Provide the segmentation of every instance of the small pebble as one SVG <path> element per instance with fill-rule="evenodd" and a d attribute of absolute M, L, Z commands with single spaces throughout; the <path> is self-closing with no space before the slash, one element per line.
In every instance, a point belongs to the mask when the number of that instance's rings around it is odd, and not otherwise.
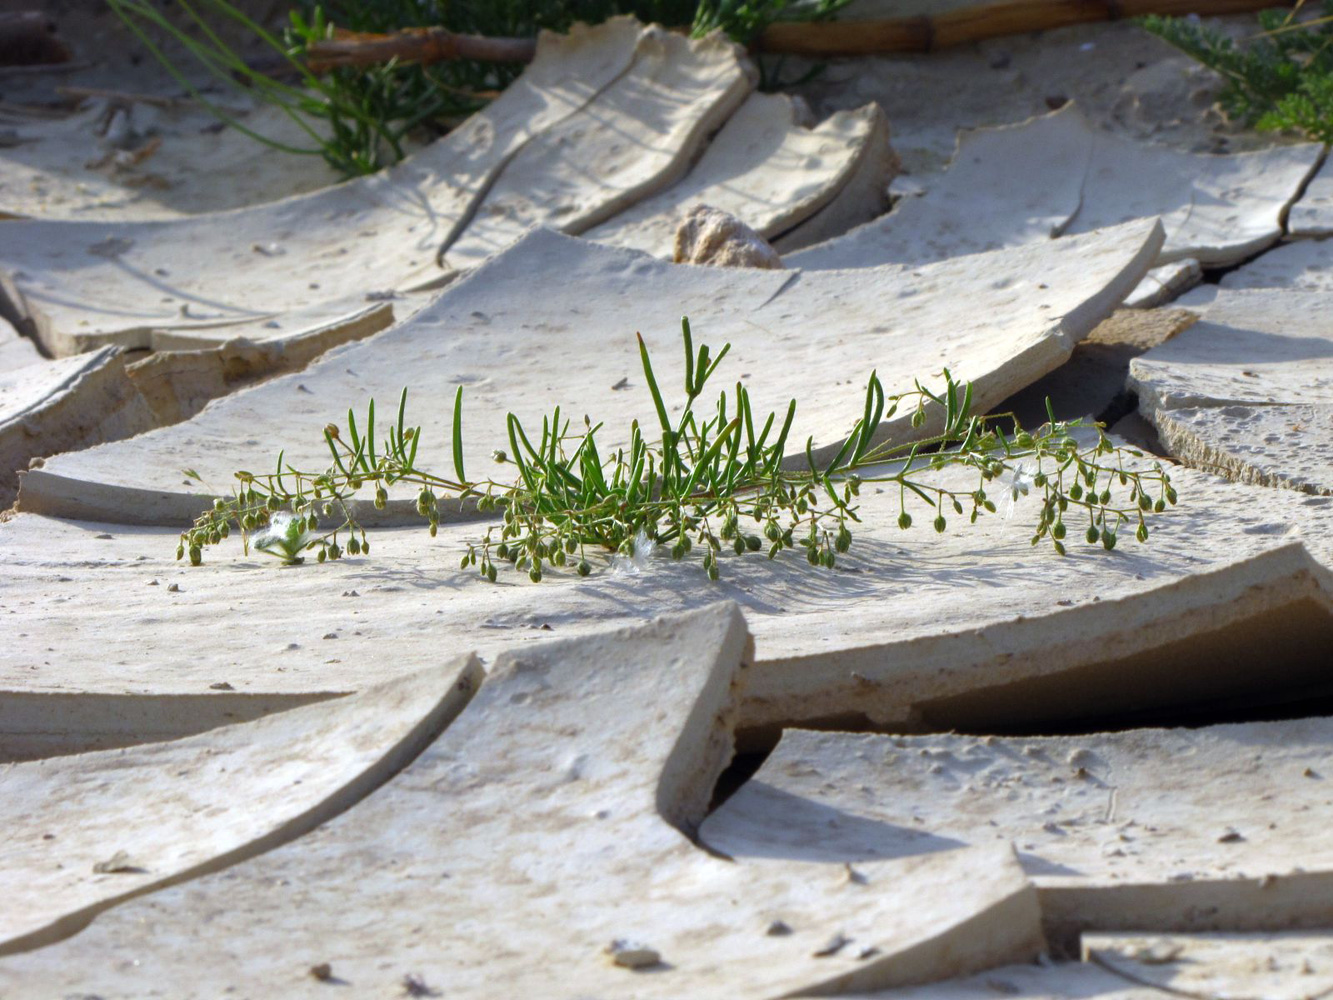
<path fill-rule="evenodd" d="M 813 957 L 829 957 L 836 954 L 849 944 L 851 940 L 839 932 L 831 938 L 825 945 L 813 953 Z"/>
<path fill-rule="evenodd" d="M 616 939 L 604 950 L 617 966 L 638 970 L 661 964 L 661 957 L 658 951 L 641 942 L 625 939 Z"/>

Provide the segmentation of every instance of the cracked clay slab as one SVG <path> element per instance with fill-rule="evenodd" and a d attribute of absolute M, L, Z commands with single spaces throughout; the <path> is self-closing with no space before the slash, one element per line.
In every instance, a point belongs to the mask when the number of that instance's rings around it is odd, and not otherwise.
<path fill-rule="evenodd" d="M 1301 198 L 1291 207 L 1287 223 L 1287 231 L 1291 237 L 1307 238 L 1311 237 L 1320 238 L 1333 235 L 1333 164 L 1326 160 L 1310 181 Z"/>
<path fill-rule="evenodd" d="M 52 355 L 72 354 L 110 343 L 150 347 L 150 330 L 211 331 L 220 341 L 231 336 L 226 327 L 240 323 L 263 323 L 322 299 L 429 286 L 448 279 L 434 261 L 439 247 L 464 224 L 502 167 L 535 136 L 575 113 L 629 69 L 644 29 L 631 19 L 615 19 L 595 28 L 576 27 L 569 36 L 542 35 L 533 65 L 492 104 L 445 137 L 388 171 L 302 196 L 228 212 L 152 222 L 7 221 L 0 267 L 18 289 L 13 308 L 34 325 L 39 340 Z"/>
<path fill-rule="evenodd" d="M 1045 962 L 992 969 L 972 977 L 895 990 L 844 994 L 846 1000 L 1027 1000 L 1166 1000 L 1170 997 L 1206 997 L 1215 1000 L 1319 1000 L 1333 990 L 1333 937 L 1319 932 L 1183 934 L 1140 932 L 1084 933 L 1081 937 L 1082 962 Z"/>
<path fill-rule="evenodd" d="M 770 240 L 806 221 L 830 203 L 867 160 L 878 165 L 879 186 L 886 190 L 894 168 L 887 121 L 876 104 L 852 111 L 839 111 L 814 128 L 802 120 L 802 108 L 787 94 L 752 94 L 727 122 L 686 177 L 662 193 L 646 199 L 582 234 L 595 242 L 641 250 L 663 258 L 671 257 L 675 234 L 686 213 L 697 204 L 706 204 L 736 217 Z"/>
<path fill-rule="evenodd" d="M 1077 108 L 1071 107 L 1014 126 L 963 133 L 950 168 L 920 197 L 904 199 L 894 212 L 841 237 L 791 256 L 786 262 L 792 267 L 863 267 L 886 262 L 916 262 L 1094 230 L 1139 218 L 1160 217 L 1167 234 L 1157 265 L 1193 258 L 1208 268 L 1236 264 L 1280 239 L 1284 214 L 1321 158 L 1323 147 L 1312 143 L 1228 156 L 1186 153 L 1091 129 Z"/>
<path fill-rule="evenodd" d="M 1330 319 L 1333 293 L 1288 290 L 1220 292 L 1200 322 L 1130 362 L 1130 387 L 1139 394 L 1139 412 L 1154 425 L 1169 453 L 1185 463 L 1219 471 L 1232 479 L 1317 493 L 1333 493 L 1333 323 Z"/>
<path fill-rule="evenodd" d="M 77 990 L 124 996 L 164 990 L 183 1000 L 230 990 L 323 998 L 335 980 L 369 996 L 401 990 L 407 978 L 449 997 L 494 997 L 497 981 L 515 996 L 772 997 L 906 985 L 1034 958 L 1043 947 L 1035 894 L 1006 845 L 840 868 L 785 861 L 734 862 L 707 853 L 690 840 L 731 752 L 731 732 L 749 657 L 749 638 L 736 608 L 724 604 L 599 637 L 546 643 L 500 658 L 465 711 L 405 769 L 341 815 L 297 840 L 227 870 L 124 903 L 67 941 L 0 960 L 0 991 L 16 1000 Z"/>
<path fill-rule="evenodd" d="M 641 35 L 631 68 L 578 111 L 530 140 L 504 167 L 461 234 L 441 248 L 441 259 L 449 270 L 469 270 L 516 242 L 534 225 L 576 235 L 674 184 L 687 172 L 709 139 L 742 104 L 755 85 L 755 70 L 739 49 L 718 33 L 696 41 L 652 25 Z"/>
<path fill-rule="evenodd" d="M 785 256 L 787 266 L 811 269 L 856 268 L 891 263 L 916 264 L 1046 240 L 1059 235 L 1078 210 L 1083 179 L 1091 153 L 1091 134 L 1081 115 L 1072 106 L 1011 126 L 961 132 L 951 167 L 920 196 L 902 198 L 891 213 L 843 235 Z"/>
<path fill-rule="evenodd" d="M 703 824 L 702 842 L 732 857 L 816 861 L 833 865 L 920 856 L 991 843 L 1012 844 L 1038 889 L 1048 930 L 1061 942 L 1077 929 L 1268 930 L 1325 925 L 1333 915 L 1333 847 L 1324 831 L 1333 796 L 1333 719 L 1315 718 L 1182 729 L 1142 729 L 1064 737 L 886 736 L 789 730 L 756 775 Z"/>
<path fill-rule="evenodd" d="M 1180 934 L 1176 933 L 1084 933 L 1080 941 L 1084 962 L 1095 962 L 1128 981 L 1152 987 L 1163 995 L 1205 996 L 1225 1000 L 1261 997 L 1265 1000 L 1315 1000 L 1333 993 L 1333 937 L 1326 932 Z"/>
<path fill-rule="evenodd" d="M 461 656 L 339 700 L 299 708 L 173 742 L 12 764 L 0 769 L 0 798 L 4 803 L 7 846 L 0 864 L 0 888 L 8 902 L 0 914 L 0 956 L 39 947 L 76 933 L 97 914 L 129 898 L 227 866 L 302 835 L 347 808 L 403 767 L 462 710 L 484 676 L 474 657 Z"/>
<path fill-rule="evenodd" d="M 1333 240 L 1301 239 L 1279 245 L 1241 266 L 1222 275 L 1218 285 L 1223 290 L 1282 288 L 1306 291 L 1333 291 Z"/>
<path fill-rule="evenodd" d="M 189 421 L 140 436 L 120 447 L 87 450 L 53 459 L 25 477 L 20 498 L 25 510 L 98 520 L 177 524 L 206 504 L 179 471 L 195 468 L 208 489 L 225 493 L 238 469 L 268 469 L 282 448 L 291 466 L 323 470 L 330 460 L 320 429 L 375 397 L 383 413 L 392 412 L 404 386 L 409 386 L 408 421 L 421 423 L 425 442 L 448 439 L 456 390 L 463 385 L 464 466 L 475 476 L 508 474 L 491 460 L 492 451 L 508 446 L 507 414 L 513 411 L 532 434 L 556 404 L 576 420 L 585 413 L 607 424 L 612 447 L 634 419 L 656 422 L 633 336 L 641 330 L 652 352 L 657 379 L 672 406 L 683 378 L 679 317 L 689 316 L 696 344 L 733 345 L 720 379 L 750 384 L 757 413 L 799 402 L 790 440 L 812 438 L 816 457 L 831 457 L 862 410 L 863 380 L 876 368 L 888 394 L 910 390 L 915 379 L 942 388 L 941 369 L 973 382 L 975 406 L 983 412 L 1066 361 L 1074 347 L 1139 280 L 1160 246 L 1161 228 L 1146 220 L 1074 239 L 924 266 L 802 273 L 674 265 L 640 254 L 538 230 L 452 287 L 410 319 L 365 341 L 336 348 L 302 371 L 218 400 Z M 883 422 L 880 437 L 902 440 L 931 428 L 913 429 L 905 412 Z M 392 503 L 388 516 L 414 523 L 413 496 Z"/>
<path fill-rule="evenodd" d="M 972 525 L 955 517 L 940 536 L 920 510 L 911 530 L 899 529 L 897 495 L 864 485 L 853 546 L 832 571 L 812 570 L 798 554 L 722 556 L 720 582 L 710 583 L 696 561 L 675 562 L 659 551 L 638 565 L 589 554 L 597 569 L 588 579 L 552 566 L 539 585 L 506 568 L 493 586 L 458 565 L 468 543 L 481 541 L 486 525 L 445 517 L 434 540 L 420 526 L 372 530 L 373 553 L 289 569 L 258 553 L 243 555 L 237 537 L 210 551 L 199 569 L 174 559 L 181 524 L 157 528 L 81 523 L 21 513 L 0 526 L 0 615 L 6 638 L 0 661 L 0 753 L 23 756 L 170 738 L 366 686 L 431 662 L 440 648 L 472 648 L 486 658 L 548 638 L 583 635 L 726 598 L 743 607 L 756 640 L 756 666 L 740 712 L 743 732 L 817 723 L 940 729 L 1048 725 L 1057 720 L 1197 704 L 1201 698 L 1265 702 L 1292 698 L 1327 679 L 1319 649 L 1333 641 L 1333 499 L 1239 484 L 1183 467 L 1171 473 L 1181 502 L 1151 522 L 1154 534 L 1141 546 L 1126 531 L 1114 552 L 1074 543 L 1065 557 L 1029 544 L 1038 500 L 995 491 L 999 512 Z M 973 490 L 975 477 L 960 475 L 943 482 Z"/>
<path fill-rule="evenodd" d="M 31 460 L 64 451 L 125 438 L 157 426 L 158 422 L 128 377 L 121 348 L 108 347 L 82 356 L 51 360 L 30 356 L 27 363 L 11 369 L 0 368 L 0 505 L 9 504 L 18 493 L 18 471 L 27 468 Z"/>

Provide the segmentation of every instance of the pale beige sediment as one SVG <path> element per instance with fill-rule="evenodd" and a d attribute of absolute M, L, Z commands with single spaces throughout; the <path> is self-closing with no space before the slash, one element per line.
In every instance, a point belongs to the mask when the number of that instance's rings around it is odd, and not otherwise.
<path fill-rule="evenodd" d="M 30 462 L 48 455 L 130 437 L 159 424 L 127 374 L 125 353 L 118 347 L 107 347 L 83 356 L 52 360 L 35 357 L 15 368 L 0 371 L 0 506 L 7 506 L 18 494 L 18 472 L 28 468 Z"/>
<path fill-rule="evenodd" d="M 0 955 L 38 948 L 79 931 L 99 913 L 127 899 L 218 870 L 299 837 L 348 808 L 411 761 L 461 712 L 483 679 L 476 659 L 462 655 L 347 697 L 172 742 L 8 765 L 0 770 L 0 792 L 6 807 L 7 847 L 0 865 L 0 886 L 8 903 L 0 915 Z"/>
<path fill-rule="evenodd" d="M 1064 737 L 886 736 L 789 730 L 752 780 L 709 817 L 701 829 L 702 842 L 732 857 L 818 861 L 831 866 L 936 854 L 967 846 L 1011 843 L 1038 890 L 1049 936 L 1067 946 L 1082 930 L 1201 931 L 1278 931 L 1299 927 L 1324 927 L 1333 916 L 1333 847 L 1323 833 L 1330 796 L 1325 777 L 1333 771 L 1333 719 L 1311 718 L 1188 729 L 1138 729 Z"/>
<path fill-rule="evenodd" d="M 718 985 L 749 998 L 832 993 L 924 982 L 1035 957 L 1043 947 L 1035 894 L 1007 846 L 862 865 L 853 873 L 783 860 L 738 863 L 713 856 L 690 841 L 731 752 L 731 734 L 750 657 L 749 639 L 738 610 L 725 604 L 598 637 L 547 643 L 501 658 L 467 709 L 409 766 L 350 810 L 298 840 L 233 867 L 119 906 L 67 941 L 0 960 L 0 987 L 14 999 L 79 989 L 123 997 L 165 990 L 180 998 L 279 990 L 287 997 L 324 996 L 331 987 L 308 971 L 327 962 L 330 974 L 365 994 L 400 990 L 407 976 L 452 997 L 494 997 L 498 981 L 515 996 L 631 995 L 644 998 L 715 995 Z M 661 959 L 636 972 L 610 960 L 617 941 Z M 777 920 L 791 933 L 767 933 Z"/>
<path fill-rule="evenodd" d="M 754 88 L 757 73 L 741 50 L 719 33 L 695 41 L 652 25 L 640 37 L 630 69 L 564 120 L 535 136 L 505 165 L 462 232 L 441 244 L 441 260 L 448 270 L 467 271 L 516 242 L 531 227 L 539 225 L 578 235 L 647 197 L 657 194 L 679 181 L 702 152 L 709 137 L 725 124 Z"/>
<path fill-rule="evenodd" d="M 537 60 L 497 101 L 444 138 L 383 173 L 282 201 L 226 212 L 153 222 L 16 221 L 5 224 L 0 270 L 12 277 L 18 296 L 9 305 L 29 321 L 49 354 L 69 354 L 110 343 L 151 347 L 151 330 L 209 330 L 225 341 L 227 324 L 270 321 L 319 299 L 428 286 L 448 280 L 433 258 L 441 245 L 460 230 L 501 170 L 532 138 L 574 114 L 629 69 L 644 31 L 635 21 L 618 18 L 596 28 L 577 28 L 568 36 L 543 35 Z"/>
<path fill-rule="evenodd" d="M 582 234 L 586 239 L 669 257 L 675 233 L 684 213 L 698 203 L 709 204 L 742 220 L 769 240 L 795 227 L 826 208 L 858 174 L 864 160 L 879 165 L 880 189 L 888 188 L 893 160 L 884 114 L 873 104 L 854 111 L 838 112 L 815 127 L 803 120 L 808 111 L 787 95 L 753 93 L 729 119 L 688 174 L 665 191 L 645 199 Z M 882 200 L 871 207 L 872 216 L 885 207 Z"/>
<path fill-rule="evenodd" d="M 909 391 L 916 381 L 942 389 L 942 368 L 973 384 L 975 407 L 986 410 L 1057 367 L 1141 277 L 1160 245 L 1161 229 L 1149 220 L 1094 234 L 916 268 L 890 266 L 849 271 L 801 272 L 690 267 L 539 230 L 448 289 L 416 315 L 369 340 L 337 347 L 302 371 L 220 399 L 188 422 L 139 436 L 132 443 L 62 455 L 25 477 L 20 498 L 25 510 L 97 520 L 176 525 L 210 502 L 195 484 L 183 489 L 179 469 L 196 468 L 209 491 L 228 492 L 235 471 L 268 469 L 282 448 L 291 466 L 322 471 L 331 461 L 320 429 L 376 398 L 381 414 L 392 415 L 403 388 L 410 387 L 407 420 L 421 424 L 427 443 L 450 439 L 455 391 L 463 385 L 464 468 L 473 477 L 509 475 L 490 458 L 496 448 L 508 450 L 507 414 L 513 411 L 532 434 L 556 404 L 576 420 L 585 413 L 607 425 L 601 446 L 616 446 L 634 418 L 651 425 L 656 420 L 633 336 L 641 331 L 651 351 L 658 381 L 673 406 L 683 379 L 679 318 L 689 316 L 696 344 L 733 345 L 719 379 L 751 384 L 756 412 L 784 409 L 791 398 L 800 400 L 790 441 L 812 439 L 816 459 L 832 457 L 860 412 L 863 380 L 876 368 L 888 394 Z M 906 410 L 883 422 L 877 438 L 901 440 L 933 432 L 931 425 L 912 429 Z M 415 491 L 380 516 L 413 523 Z M 534 279 L 559 260 L 561 277 L 534 294 Z"/>
<path fill-rule="evenodd" d="M 1129 386 L 1138 393 L 1140 413 L 1155 426 L 1170 454 L 1184 462 L 1218 472 L 1236 480 L 1321 494 L 1333 493 L 1333 296 L 1328 291 L 1256 290 L 1221 291 L 1198 324 L 1130 362 Z"/>
<path fill-rule="evenodd" d="M 739 719 L 748 740 L 786 725 L 821 722 L 906 729 L 1049 724 L 1062 719 L 1189 706 L 1204 701 L 1294 699 L 1325 680 L 1322 651 L 1333 638 L 1330 576 L 1333 499 L 1235 484 L 1188 469 L 1175 469 L 1180 505 L 1153 519 L 1150 541 L 1139 545 L 1126 526 L 1113 553 L 1085 545 L 1074 522 L 1068 557 L 1029 543 L 1039 503 L 993 491 L 1001 511 L 970 526 L 962 516 L 937 536 L 922 504 L 911 530 L 899 530 L 897 495 L 863 488 L 852 548 L 831 572 L 811 570 L 798 550 L 769 562 L 762 553 L 721 559 L 721 581 L 710 585 L 696 561 L 677 563 L 658 552 L 638 575 L 592 555 L 598 571 L 586 579 L 552 567 L 536 586 L 523 573 L 504 568 L 493 586 L 457 566 L 461 552 L 484 535 L 486 525 L 446 520 L 432 541 L 422 526 L 371 531 L 372 554 L 282 570 L 267 556 L 242 554 L 238 537 L 207 553 L 201 569 L 174 560 L 179 526 L 155 528 L 80 523 L 22 514 L 0 525 L 0 614 L 7 636 L 0 658 L 0 753 L 21 756 L 164 739 L 309 700 L 344 693 L 429 664 L 442 648 L 474 648 L 485 658 L 550 637 L 583 635 L 724 598 L 740 603 L 756 638 L 757 661 Z M 951 480 L 962 489 L 975 488 L 969 476 Z"/>

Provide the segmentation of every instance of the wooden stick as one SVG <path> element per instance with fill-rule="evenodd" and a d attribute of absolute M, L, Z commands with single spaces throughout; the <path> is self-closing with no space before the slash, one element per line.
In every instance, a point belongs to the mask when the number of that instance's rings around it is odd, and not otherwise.
<path fill-rule="evenodd" d="M 1144 15 L 1197 13 L 1211 15 L 1248 12 L 1282 5 L 1274 0 L 1000 0 L 995 3 L 928 16 L 878 20 L 772 24 L 760 37 L 757 47 L 762 52 L 819 56 L 921 53 L 996 37 Z M 533 39 L 456 34 L 441 28 L 411 28 L 390 34 L 340 32 L 332 39 L 310 45 L 307 54 L 309 68 L 317 73 L 340 67 L 365 67 L 391 61 L 427 63 L 453 59 L 468 59 L 487 62 L 531 62 L 537 45 Z"/>
<path fill-rule="evenodd" d="M 55 23 L 45 14 L 38 10 L 0 12 L 0 66 L 14 67 L 66 63 L 72 58 L 71 52 L 55 34 Z"/>
<path fill-rule="evenodd" d="M 1255 11 L 1284 5 L 1274 0 L 1002 0 L 994 3 L 928 16 L 892 19 L 771 24 L 762 34 L 756 47 L 763 52 L 823 57 L 926 52 L 1002 36 L 1152 14 L 1179 15 L 1190 13 L 1218 15 Z"/>
<path fill-rule="evenodd" d="M 340 67 L 374 65 L 397 59 L 403 62 L 427 63 L 455 59 L 466 59 L 485 62 L 531 62 L 537 45 L 534 39 L 493 37 L 458 34 L 439 28 L 410 28 L 390 34 L 339 32 L 333 39 L 312 44 L 307 50 L 308 68 L 317 73 Z"/>

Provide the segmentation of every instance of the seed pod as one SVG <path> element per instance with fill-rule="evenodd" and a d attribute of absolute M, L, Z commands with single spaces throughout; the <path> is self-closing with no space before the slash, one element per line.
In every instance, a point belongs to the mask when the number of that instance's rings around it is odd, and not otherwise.
<path fill-rule="evenodd" d="M 1177 501 L 1177 492 L 1172 488 L 1168 487 L 1166 491 L 1166 499 L 1169 504 L 1175 505 Z"/>
<path fill-rule="evenodd" d="M 467 554 L 464 554 L 460 560 L 460 570 L 466 570 L 469 565 L 469 558 Z"/>
<path fill-rule="evenodd" d="M 903 510 L 898 519 L 898 526 L 904 530 L 910 528 L 912 521 L 911 515 L 907 511 Z"/>
<path fill-rule="evenodd" d="M 923 409 L 918 409 L 912 414 L 911 421 L 911 426 L 914 428 L 919 428 L 926 422 L 926 415 Z"/>
<path fill-rule="evenodd" d="M 178 545 L 176 552 L 176 559 L 179 560 L 183 559 L 185 554 L 185 550 L 183 545 Z"/>
<path fill-rule="evenodd" d="M 997 508 L 993 501 L 988 499 L 983 501 L 983 505 L 986 510 L 991 513 L 996 513 Z"/>
<path fill-rule="evenodd" d="M 941 514 L 934 519 L 933 525 L 937 533 L 944 533 L 947 527 L 947 522 L 944 516 Z"/>
<path fill-rule="evenodd" d="M 214 500 L 213 509 L 220 512 L 225 508 L 225 504 L 223 500 L 219 498 Z"/>
<path fill-rule="evenodd" d="M 816 566 L 820 564 L 821 559 L 819 551 L 813 544 L 807 548 L 807 561 L 812 566 Z"/>
<path fill-rule="evenodd" d="M 580 577 L 587 577 L 591 571 L 591 565 L 585 560 L 581 560 L 577 568 L 577 572 Z"/>
<path fill-rule="evenodd" d="M 1056 552 L 1062 556 L 1066 555 L 1066 550 L 1064 545 L 1059 541 L 1055 541 L 1053 544 Z"/>
<path fill-rule="evenodd" d="M 210 533 L 208 537 L 208 544 L 213 545 L 219 544 L 221 540 L 221 533 L 216 529 Z"/>
<path fill-rule="evenodd" d="M 1067 531 L 1066 527 L 1062 521 L 1057 521 L 1051 528 L 1051 536 L 1057 541 L 1063 540 L 1066 536 Z"/>
<path fill-rule="evenodd" d="M 1109 551 L 1115 547 L 1117 538 L 1115 532 L 1108 530 L 1103 530 L 1102 535 L 1102 542 L 1105 549 Z"/>
<path fill-rule="evenodd" d="M 750 551 L 758 551 L 762 545 L 762 541 L 759 536 L 751 534 L 744 537 L 745 547 Z"/>
<path fill-rule="evenodd" d="M 347 547 L 347 552 L 354 557 L 360 553 L 361 547 L 359 540 L 354 536 L 348 540 Z"/>
<path fill-rule="evenodd" d="M 228 522 L 224 521 L 219 528 L 219 533 L 223 539 L 229 537 L 230 530 Z"/>
<path fill-rule="evenodd" d="M 429 523 L 428 532 L 431 537 L 436 537 L 438 529 L 438 522 L 433 520 Z"/>
<path fill-rule="evenodd" d="M 530 580 L 534 583 L 540 583 L 542 579 L 542 571 L 539 565 L 534 564 L 529 573 Z"/>
<path fill-rule="evenodd" d="M 1086 540 L 1088 544 L 1094 544 L 1098 541 L 1099 537 L 1098 529 L 1094 526 L 1089 526 L 1085 535 Z"/>
<path fill-rule="evenodd" d="M 776 522 L 770 522 L 766 525 L 764 533 L 766 538 L 771 542 L 777 542 L 781 537 L 781 531 Z"/>
<path fill-rule="evenodd" d="M 835 550 L 840 553 L 845 553 L 849 550 L 852 540 L 852 533 L 843 525 L 840 529 L 835 540 Z"/>
<path fill-rule="evenodd" d="M 1083 487 L 1077 482 L 1075 482 L 1069 487 L 1068 494 L 1070 498 L 1077 501 L 1083 496 Z"/>
<path fill-rule="evenodd" d="M 828 569 L 834 569 L 836 562 L 836 558 L 833 551 L 829 549 L 825 549 L 821 557 L 821 561 L 824 567 Z"/>
<path fill-rule="evenodd" d="M 1166 509 L 1166 502 L 1160 498 L 1154 502 L 1153 507 L 1154 512 L 1160 513 Z"/>
<path fill-rule="evenodd" d="M 964 509 L 961 503 L 958 499 L 954 498 L 952 502 L 955 513 L 962 514 Z"/>
<path fill-rule="evenodd" d="M 325 562 L 327 555 L 325 548 L 321 547 L 318 552 L 316 557 L 319 564 Z"/>
<path fill-rule="evenodd" d="M 281 506 L 281 502 L 275 495 L 271 495 L 267 498 L 266 505 L 269 511 L 274 511 L 279 510 Z"/>
<path fill-rule="evenodd" d="M 497 571 L 496 566 L 491 562 L 486 568 L 486 575 L 488 580 L 493 583 L 497 580 Z"/>
<path fill-rule="evenodd" d="M 720 572 L 716 560 L 708 564 L 706 568 L 706 572 L 709 579 L 714 582 L 719 579 Z"/>
<path fill-rule="evenodd" d="M 376 509 L 381 510 L 385 509 L 387 505 L 387 492 L 380 486 L 376 491 L 374 499 L 374 505 Z"/>
<path fill-rule="evenodd" d="M 733 549 L 737 555 L 741 555 L 745 553 L 746 549 L 746 541 L 738 535 L 733 542 Z"/>
<path fill-rule="evenodd" d="M 1044 473 L 1038 472 L 1034 477 L 1033 483 L 1037 488 L 1041 488 L 1045 487 L 1048 481 L 1048 477 Z"/>
<path fill-rule="evenodd" d="M 1015 439 L 1015 443 L 1022 448 L 1029 448 L 1033 446 L 1035 442 L 1031 434 L 1027 432 L 1020 432 Z"/>
<path fill-rule="evenodd" d="M 775 543 L 769 548 L 768 557 L 771 560 L 775 559 L 777 555 L 781 552 L 782 548 L 781 543 Z"/>
<path fill-rule="evenodd" d="M 564 547 L 565 553 L 572 554 L 577 550 L 577 540 L 572 534 L 566 538 Z"/>
<path fill-rule="evenodd" d="M 1144 494 L 1140 494 L 1139 501 L 1139 506 L 1141 510 L 1148 511 L 1152 506 L 1152 502 L 1149 497 Z"/>
<path fill-rule="evenodd" d="M 257 527 L 258 521 L 255 515 L 251 513 L 252 514 L 246 514 L 242 523 L 246 531 L 253 531 Z"/>
<path fill-rule="evenodd" d="M 200 566 L 202 559 L 202 554 L 199 546 L 192 546 L 189 550 L 189 559 L 192 566 Z"/>
<path fill-rule="evenodd" d="M 1111 500 L 1111 493 L 1108 488 L 1101 493 L 1098 499 L 1099 502 L 1104 505 L 1109 504 Z"/>

